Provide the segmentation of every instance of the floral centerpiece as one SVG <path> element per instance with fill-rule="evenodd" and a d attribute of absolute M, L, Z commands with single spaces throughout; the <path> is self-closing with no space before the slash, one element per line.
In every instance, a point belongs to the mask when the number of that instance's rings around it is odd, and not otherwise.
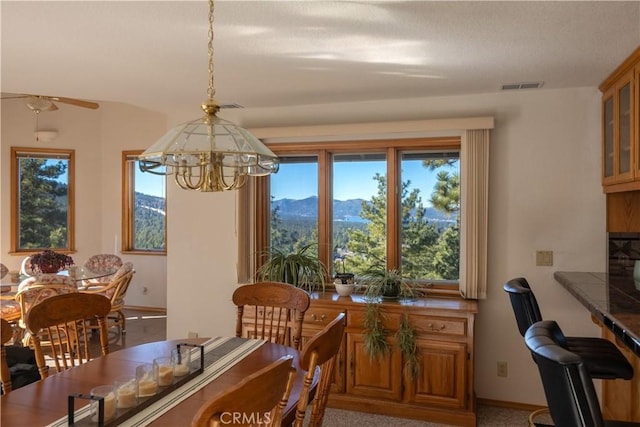
<path fill-rule="evenodd" d="M 49 273 L 56 273 L 66 267 L 74 265 L 73 259 L 69 256 L 50 250 L 44 250 L 43 252 L 32 255 L 29 261 L 32 269 L 46 274 Z"/>

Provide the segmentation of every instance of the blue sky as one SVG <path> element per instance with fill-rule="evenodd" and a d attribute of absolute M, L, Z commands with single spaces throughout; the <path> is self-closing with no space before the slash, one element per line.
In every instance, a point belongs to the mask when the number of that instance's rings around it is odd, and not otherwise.
<path fill-rule="evenodd" d="M 172 180 L 172 176 L 166 177 L 161 176 L 150 173 L 143 172 L 138 168 L 136 163 L 134 180 L 135 178 L 136 189 L 145 194 L 160 197 L 166 197 L 166 181 Z"/>
<path fill-rule="evenodd" d="M 344 162 L 335 164 L 334 175 L 334 181 L 340 183 L 334 187 L 334 198 L 338 200 L 346 200 L 359 198 L 368 199 L 377 192 L 377 182 L 373 178 L 376 172 L 384 175 L 386 171 L 385 161 L 373 161 L 363 162 Z M 317 175 L 315 165 L 290 163 L 281 165 L 279 172 L 272 177 L 271 192 L 275 200 L 284 198 L 295 199 L 302 199 L 317 195 Z M 431 172 L 424 168 L 420 160 L 405 161 L 403 163 L 402 177 L 403 181 L 410 180 L 412 188 L 418 187 L 424 203 L 428 205 L 428 199 L 435 183 L 435 178 L 437 171 Z M 451 171 L 451 167 L 445 169 Z"/>

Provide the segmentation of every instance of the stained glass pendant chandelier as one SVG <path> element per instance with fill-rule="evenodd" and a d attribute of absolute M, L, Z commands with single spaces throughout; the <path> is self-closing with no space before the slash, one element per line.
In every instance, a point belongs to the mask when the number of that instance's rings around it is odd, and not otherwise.
<path fill-rule="evenodd" d="M 209 82 L 206 101 L 202 103 L 201 107 L 205 114 L 199 119 L 178 125 L 172 129 L 138 157 L 140 169 L 144 172 L 166 175 L 173 175 L 177 184 L 183 189 L 207 192 L 216 192 L 241 188 L 246 182 L 248 176 L 262 176 L 277 172 L 279 164 L 277 156 L 257 138 L 248 131 L 230 122 L 216 117 L 221 105 L 214 99 L 213 46 L 213 28 L 214 0 L 209 0 L 208 64 Z"/>

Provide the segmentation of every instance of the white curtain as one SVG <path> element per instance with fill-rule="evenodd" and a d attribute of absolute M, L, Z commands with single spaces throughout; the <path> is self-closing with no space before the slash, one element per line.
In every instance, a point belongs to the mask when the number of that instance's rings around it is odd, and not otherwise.
<path fill-rule="evenodd" d="M 488 190 L 490 129 L 485 129 L 465 130 L 461 140 L 461 210 L 460 255 L 460 292 L 464 298 L 475 299 L 485 299 L 487 290 L 487 246 L 488 224 Z"/>

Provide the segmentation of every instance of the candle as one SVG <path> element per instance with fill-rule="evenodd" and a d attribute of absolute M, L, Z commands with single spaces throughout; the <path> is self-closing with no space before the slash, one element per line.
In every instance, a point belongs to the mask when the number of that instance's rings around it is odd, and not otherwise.
<path fill-rule="evenodd" d="M 147 396 L 155 395 L 157 391 L 157 384 L 155 380 L 151 379 L 143 379 L 138 382 L 138 396 L 142 397 Z"/>
<path fill-rule="evenodd" d="M 158 384 L 161 386 L 167 386 L 172 384 L 173 380 L 173 376 L 174 376 L 172 367 L 167 365 L 161 365 L 158 369 Z"/>
<path fill-rule="evenodd" d="M 174 375 L 177 376 L 184 376 L 188 374 L 189 372 L 189 368 L 188 364 L 176 364 L 174 370 Z"/>
<path fill-rule="evenodd" d="M 136 398 L 135 387 L 133 383 L 131 383 L 120 386 L 117 393 L 117 408 L 128 408 L 132 407 L 136 405 Z"/>
<path fill-rule="evenodd" d="M 116 413 L 116 405 L 114 393 L 110 392 L 104 398 L 104 421 L 107 421 L 114 417 Z M 96 401 L 94 406 L 95 410 L 91 419 L 94 422 L 98 422 L 98 409 L 99 407 Z"/>

